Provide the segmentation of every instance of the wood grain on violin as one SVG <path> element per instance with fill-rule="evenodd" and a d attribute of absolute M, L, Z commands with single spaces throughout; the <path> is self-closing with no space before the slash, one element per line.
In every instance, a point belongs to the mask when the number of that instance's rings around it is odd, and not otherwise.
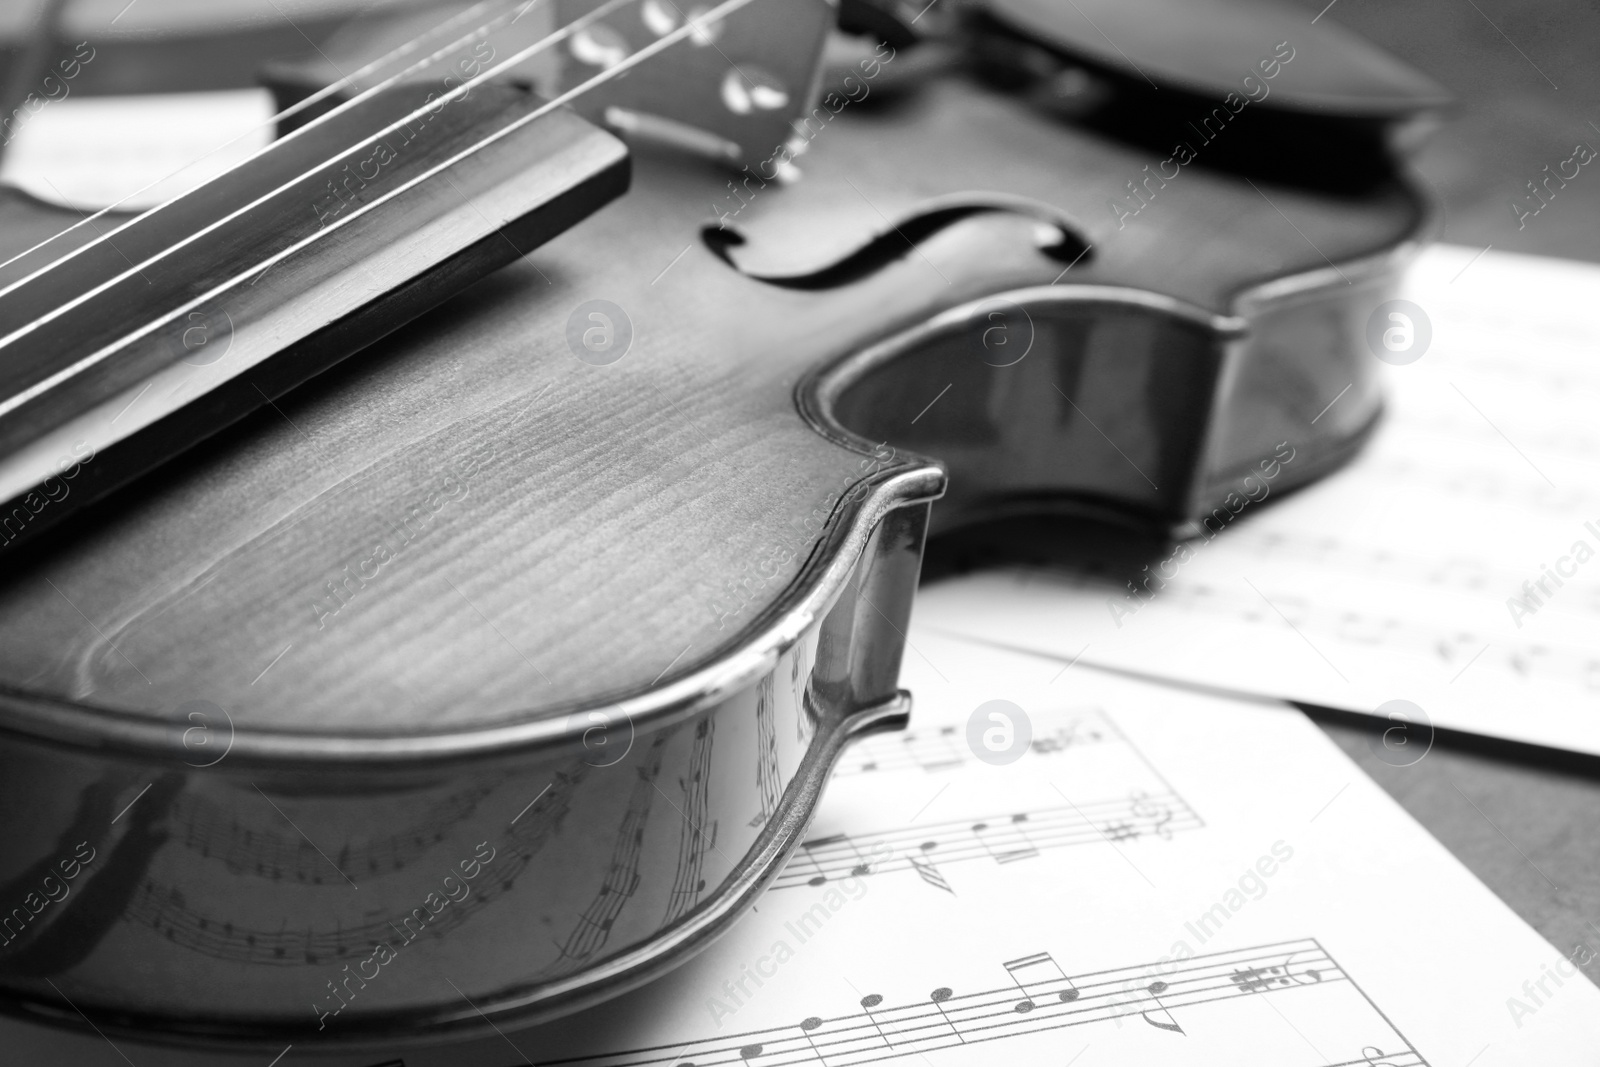
<path fill-rule="evenodd" d="M 908 705 L 895 688 L 924 531 L 1006 514 L 1069 507 L 1120 511 L 1166 531 L 1195 520 L 1284 443 L 1298 451 L 1287 477 L 1304 481 L 1342 462 L 1376 419 L 1380 398 L 1360 341 L 1366 315 L 1425 224 L 1424 203 L 1397 169 L 1334 190 L 1207 168 L 1201 142 L 1173 176 L 1152 179 L 1147 151 L 1025 104 L 1011 88 L 978 78 L 961 51 L 936 42 L 916 64 L 887 45 L 848 48 L 790 146 L 737 172 L 639 138 L 630 194 L 400 330 L 10 554 L 0 589 L 0 802 L 37 817 L 4 830 L 0 914 L 71 844 L 88 839 L 100 853 L 86 889 L 4 934 L 0 980 L 9 1008 L 65 1020 L 53 982 L 105 1025 L 192 1039 L 375 1040 L 543 1017 L 628 988 L 680 960 L 747 907 L 798 843 L 829 768 L 850 736 L 903 723 Z M 1106 208 L 1133 191 L 1136 218 Z"/>

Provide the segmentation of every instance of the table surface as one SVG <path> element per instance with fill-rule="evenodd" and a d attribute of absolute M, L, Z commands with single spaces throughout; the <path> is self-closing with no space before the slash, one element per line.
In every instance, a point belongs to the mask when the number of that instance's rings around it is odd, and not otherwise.
<path fill-rule="evenodd" d="M 1367 774 L 1371 776 L 1508 905 L 1563 953 L 1570 956 L 1576 946 L 1600 947 L 1600 795 L 1600 775 L 1461 749 L 1448 743 L 1437 743 L 1421 761 L 1409 767 L 1394 767 L 1379 759 L 1368 742 L 1377 729 L 1319 720 L 1319 724 Z M 1600 985 L 1600 959 L 1587 952 L 1590 961 L 1581 968 L 1591 980 Z M 1429 906 L 1432 902 L 1407 900 L 1404 886 L 1396 885 L 1395 907 Z"/>

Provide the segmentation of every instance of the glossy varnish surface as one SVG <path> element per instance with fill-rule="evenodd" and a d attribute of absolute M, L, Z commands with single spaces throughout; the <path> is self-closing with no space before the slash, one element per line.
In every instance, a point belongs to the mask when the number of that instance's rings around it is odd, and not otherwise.
<path fill-rule="evenodd" d="M 782 273 L 828 263 L 928 197 L 980 188 L 1030 195 L 1078 217 L 1093 252 L 1069 271 L 1036 248 L 1033 220 L 994 214 L 954 225 L 860 282 L 821 293 L 780 289 L 740 276 L 697 240 L 710 211 L 738 208 L 721 174 L 696 164 L 641 157 L 633 194 L 499 275 L 136 487 L 6 575 L 0 594 L 0 676 L 7 688 L 173 720 L 188 700 L 225 707 L 241 727 L 346 732 L 474 728 L 617 697 L 704 664 L 737 645 L 740 630 L 777 602 L 817 543 L 817 525 L 868 467 L 902 464 L 826 441 L 797 414 L 792 390 L 806 372 L 961 300 L 1054 281 L 1139 287 L 1222 313 L 1251 285 L 1382 252 L 1417 228 L 1415 200 L 1398 184 L 1352 198 L 1247 184 L 1191 165 L 1121 230 L 1106 205 L 1149 159 L 1022 109 L 1001 94 L 936 79 L 891 104 L 847 107 L 816 135 L 798 185 L 761 187 L 729 221 L 749 235 L 738 262 Z M 581 363 L 567 347 L 568 315 L 593 298 L 623 307 L 635 332 L 629 354 L 609 367 Z M 945 383 L 904 398 L 908 421 Z"/>

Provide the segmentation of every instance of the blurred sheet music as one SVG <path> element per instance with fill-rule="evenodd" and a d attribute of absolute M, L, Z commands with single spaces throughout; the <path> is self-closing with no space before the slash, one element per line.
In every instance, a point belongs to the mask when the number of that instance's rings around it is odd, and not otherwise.
<path fill-rule="evenodd" d="M 265 89 L 104 97 L 70 97 L 47 103 L 21 125 L 0 166 L 0 180 L 48 201 L 90 211 L 117 203 L 128 209 L 142 209 L 176 196 L 240 162 L 273 140 L 272 98 Z"/>
<path fill-rule="evenodd" d="M 1432 321 L 1432 345 L 1416 363 L 1386 368 L 1392 407 L 1371 445 L 1349 469 L 1290 498 L 1246 505 L 1224 532 L 1150 566 L 1152 577 L 1138 591 L 1081 578 L 1032 572 L 986 573 L 933 586 L 919 594 L 920 617 L 929 627 L 1129 671 L 1366 713 L 1397 699 L 1414 703 L 1437 725 L 1600 754 L 1600 427 L 1593 415 L 1600 398 L 1599 266 L 1441 245 L 1420 257 L 1409 294 Z"/>
<path fill-rule="evenodd" d="M 1035 732 L 1087 700 L 1098 705 L 1104 739 L 1079 764 L 1032 751 L 1005 766 L 972 759 L 936 778 L 913 765 L 834 782 L 818 820 L 818 835 L 853 835 L 862 864 L 772 893 L 729 936 L 666 980 L 571 1019 L 510 1038 L 531 1062 L 606 1067 L 637 1065 L 930 1063 L 1048 1065 L 1170 1064 L 1281 1067 L 1558 1064 L 1588 1063 L 1600 1039 L 1600 993 L 1467 872 L 1300 715 L 1275 703 L 1230 701 L 1077 670 L 1064 679 L 1058 663 L 941 636 L 914 626 L 903 682 L 917 693 L 918 730 L 953 727 L 964 742 L 974 707 L 1000 697 L 1018 704 Z M 917 876 L 918 830 L 969 819 L 978 811 L 1027 810 L 1048 792 L 1057 804 L 1105 790 L 1118 775 L 1132 787 L 1153 776 L 1195 816 L 1183 833 L 1124 837 L 1103 826 L 1095 842 L 1068 849 L 1042 848 L 1024 861 L 946 863 L 947 888 Z M 1523 988 L 1559 967 L 1562 977 L 1534 1006 Z"/>

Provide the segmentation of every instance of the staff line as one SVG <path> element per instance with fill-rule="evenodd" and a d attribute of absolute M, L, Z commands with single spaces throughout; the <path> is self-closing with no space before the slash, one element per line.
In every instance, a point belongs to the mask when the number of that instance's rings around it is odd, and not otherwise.
<path fill-rule="evenodd" d="M 1300 939 L 1213 953 L 1192 957 L 1187 966 L 1175 970 L 1167 979 L 1162 995 L 1166 1001 L 1176 1001 L 1186 993 L 1174 989 L 1183 984 L 1224 977 L 1234 981 L 1225 969 L 1248 969 L 1264 964 L 1287 967 L 1287 960 L 1305 953 L 1304 968 L 1314 969 L 1319 966 L 1334 973 L 1311 985 L 1325 985 L 1350 979 L 1326 951 L 1313 939 Z M 864 1025 L 862 1021 L 874 1015 L 880 1023 L 895 1012 L 921 1011 L 931 1019 L 936 1009 L 941 1013 L 937 1025 L 942 1027 L 948 1011 L 973 1010 L 999 1003 L 1017 1003 L 1019 999 L 1015 986 L 998 988 L 947 999 L 938 1004 L 913 1004 L 822 1020 L 819 1028 L 841 1023 L 848 1027 Z M 678 1057 L 686 1053 L 717 1056 L 726 1051 L 738 1056 L 740 1051 L 773 1041 L 798 1040 L 787 1035 L 795 1027 L 776 1027 L 707 1040 L 718 1044 L 695 1053 L 693 1042 L 677 1050 Z M 1079 989 L 1094 988 L 1132 977 L 1149 978 L 1154 964 L 1144 963 L 1139 965 L 1103 969 L 1060 980 L 1058 984 Z M 606 1067 L 623 1067 L 624 1063 L 637 1066 L 664 1061 L 648 1059 L 623 1060 L 622 1058 L 666 1051 L 668 1046 L 656 1046 L 632 1051 L 579 1057 L 545 1063 L 545 1067 L 606 1063 Z M 1081 994 L 1076 1000 L 1062 1002 L 1078 1005 L 1066 1012 L 1058 1010 L 1051 1013 L 1051 1019 L 1074 1012 L 1083 1013 L 1084 999 Z M 1257 995 L 1254 991 L 1244 990 L 1240 988 L 1233 996 Z M 1032 1021 L 1031 1013 L 1025 1014 L 1010 1012 L 1027 1021 Z M 1276 991 L 1270 988 L 1258 991 L 1263 993 Z M 1178 1004 L 1186 1008 L 1194 1004 Z"/>

